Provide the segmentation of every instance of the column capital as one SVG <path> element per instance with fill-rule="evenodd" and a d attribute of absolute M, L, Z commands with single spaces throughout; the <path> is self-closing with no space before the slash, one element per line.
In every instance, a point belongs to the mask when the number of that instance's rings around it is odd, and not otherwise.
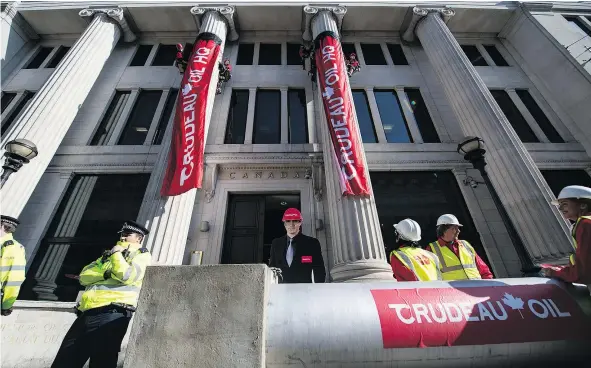
<path fill-rule="evenodd" d="M 88 17 L 92 18 L 98 14 L 104 14 L 115 21 L 119 26 L 123 34 L 123 42 L 134 42 L 137 38 L 127 22 L 124 15 L 124 10 L 118 7 L 116 8 L 90 8 L 84 9 L 79 12 L 79 15 L 84 18 Z"/>
<path fill-rule="evenodd" d="M 342 26 L 342 21 L 347 11 L 347 8 L 343 6 L 316 6 L 308 5 L 303 7 L 304 17 L 304 29 L 302 37 L 305 41 L 313 41 L 312 26 L 312 21 L 314 17 L 322 11 L 326 11 L 332 14 L 333 17 L 336 22 L 339 33 L 340 33 Z"/>
<path fill-rule="evenodd" d="M 235 6 L 215 6 L 211 7 L 203 6 L 195 6 L 191 8 L 190 12 L 194 17 L 198 28 L 201 28 L 202 19 L 205 14 L 209 12 L 215 12 L 219 14 L 226 22 L 228 27 L 227 36 L 228 40 L 235 41 L 239 39 L 239 35 L 236 28 L 236 21 L 234 17 L 235 13 Z"/>
<path fill-rule="evenodd" d="M 450 18 L 455 15 L 455 11 L 449 8 L 428 8 L 414 7 L 411 21 L 406 29 L 403 33 L 402 38 L 405 41 L 409 43 L 413 43 L 417 41 L 417 37 L 415 33 L 416 28 L 420 21 L 424 18 L 431 13 L 438 13 L 446 24 Z"/>

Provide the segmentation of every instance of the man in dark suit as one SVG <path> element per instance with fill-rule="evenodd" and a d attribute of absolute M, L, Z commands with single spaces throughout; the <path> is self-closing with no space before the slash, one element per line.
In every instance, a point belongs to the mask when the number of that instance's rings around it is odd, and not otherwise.
<path fill-rule="evenodd" d="M 319 241 L 315 238 L 304 235 L 300 232 L 302 217 L 300 211 L 295 208 L 290 208 L 285 211 L 283 218 L 283 222 L 286 230 L 286 235 L 273 240 L 271 248 L 269 266 L 280 268 L 282 272 L 282 283 L 312 283 L 312 270 L 314 273 L 314 283 L 324 283 L 326 274 L 320 245 Z"/>

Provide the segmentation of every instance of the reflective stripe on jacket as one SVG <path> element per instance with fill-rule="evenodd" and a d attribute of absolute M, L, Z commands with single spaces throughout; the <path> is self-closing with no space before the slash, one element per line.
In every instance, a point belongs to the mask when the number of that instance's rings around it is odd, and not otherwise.
<path fill-rule="evenodd" d="M 433 242 L 429 244 L 432 252 L 439 258 L 441 265 L 441 270 L 444 280 L 482 279 L 476 264 L 475 251 L 471 245 L 466 241 L 460 240 L 458 243 L 459 258 L 455 255 L 453 251 L 446 246 L 441 246 L 438 241 Z"/>
<path fill-rule="evenodd" d="M 26 264 L 25 249 L 21 244 L 14 240 L 12 234 L 8 233 L 0 239 L 1 247 L 0 272 L 0 278 L 2 294 L 2 302 L 1 309 L 10 309 L 13 305 L 17 298 L 21 285 L 25 279 L 25 268 Z"/>
<path fill-rule="evenodd" d="M 81 312 L 91 309 L 100 307 L 114 303 L 120 303 L 132 306 L 136 306 L 144 275 L 147 266 L 151 264 L 151 256 L 146 248 L 140 248 L 139 244 L 124 243 L 118 242 L 117 244 L 129 249 L 129 253 L 125 258 L 122 252 L 115 252 L 103 262 L 102 257 L 88 265 L 81 271 L 79 282 L 87 288 L 82 295 L 78 308 Z M 111 271 L 111 275 L 107 279 L 103 278 L 106 271 Z"/>
<path fill-rule="evenodd" d="M 389 256 L 395 255 L 407 268 L 413 272 L 419 281 L 428 281 L 443 280 L 443 279 L 440 269 L 440 262 L 436 255 L 420 248 L 412 247 L 402 247 L 397 250 L 393 250 Z"/>
<path fill-rule="evenodd" d="M 578 226 L 581 219 L 586 219 L 591 220 L 591 216 L 582 216 L 577 219 L 577 220 L 575 224 L 572 229 L 572 235 L 574 248 L 574 252 L 570 255 L 569 260 L 570 260 L 570 264 L 574 265 L 575 263 L 575 253 L 577 249 L 578 245 L 575 234 L 576 234 L 577 226 Z"/>

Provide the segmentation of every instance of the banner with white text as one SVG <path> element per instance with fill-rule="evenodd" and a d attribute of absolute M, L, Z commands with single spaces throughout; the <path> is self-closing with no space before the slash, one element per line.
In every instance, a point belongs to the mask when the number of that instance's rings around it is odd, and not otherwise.
<path fill-rule="evenodd" d="M 364 165 L 362 152 L 363 148 L 356 115 L 354 109 L 340 41 L 331 32 L 320 34 L 317 38 L 315 56 L 321 95 L 335 156 L 338 166 L 342 195 L 365 196 L 371 196 L 368 173 Z"/>
<path fill-rule="evenodd" d="M 195 188 L 201 188 L 203 176 L 204 163 L 205 127 L 206 112 L 212 75 L 217 65 L 220 48 L 221 40 L 213 35 L 200 34 L 191 53 L 183 78 L 175 112 L 171 146 L 169 154 L 167 170 L 162 184 L 161 191 L 161 196 L 176 196 Z"/>

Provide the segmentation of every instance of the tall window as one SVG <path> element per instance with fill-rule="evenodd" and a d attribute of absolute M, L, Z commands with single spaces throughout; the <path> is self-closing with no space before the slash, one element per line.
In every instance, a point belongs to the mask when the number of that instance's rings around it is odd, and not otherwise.
<path fill-rule="evenodd" d="M 388 42 L 387 46 L 388 50 L 393 61 L 394 65 L 408 65 L 408 62 L 406 58 L 401 45 L 399 44 L 389 44 Z"/>
<path fill-rule="evenodd" d="M 405 88 L 404 90 L 406 94 L 420 132 L 424 143 L 440 143 L 440 140 L 430 115 L 423 98 L 419 89 L 415 88 Z"/>
<path fill-rule="evenodd" d="M 362 51 L 366 66 L 367 65 L 387 65 L 386 60 L 384 55 L 380 44 L 376 44 L 362 43 L 361 46 Z"/>
<path fill-rule="evenodd" d="M 497 66 L 510 66 L 498 50 L 495 45 L 483 45 L 483 46 L 496 65 Z"/>
<path fill-rule="evenodd" d="M 288 92 L 288 138 L 289 143 L 294 144 L 308 143 L 307 117 L 306 104 L 306 95 L 304 89 L 290 89 Z"/>
<path fill-rule="evenodd" d="M 522 142 L 526 143 L 539 142 L 539 140 L 509 96 L 504 90 L 491 90 L 490 92 L 498 104 Z"/>
<path fill-rule="evenodd" d="M 173 111 L 175 110 L 178 92 L 178 89 L 171 89 L 166 101 L 164 109 L 159 121 L 152 143 L 154 145 L 159 145 L 161 144 L 167 127 L 169 123 L 173 118 Z"/>
<path fill-rule="evenodd" d="M 555 143 L 564 143 L 564 141 L 542 110 L 531 95 L 528 90 L 524 89 L 519 89 L 515 91 L 519 97 L 542 130 L 550 142 Z"/>
<path fill-rule="evenodd" d="M 258 65 L 281 65 L 281 44 L 271 44 L 261 43 L 259 50 L 259 58 Z"/>
<path fill-rule="evenodd" d="M 61 61 L 65 56 L 70 49 L 70 47 L 60 46 L 58 50 L 54 55 L 50 62 L 48 63 L 46 67 L 49 68 L 56 68 Z"/>
<path fill-rule="evenodd" d="M 167 45 L 159 44 L 156 54 L 152 63 L 152 66 L 173 66 L 175 61 L 177 52 L 176 45 Z"/>
<path fill-rule="evenodd" d="M 118 142 L 119 145 L 140 145 L 144 144 L 156 110 L 162 94 L 162 90 L 148 90 L 140 92 L 134 107 L 121 136 Z"/>
<path fill-rule="evenodd" d="M 253 144 L 275 144 L 280 143 L 281 127 L 281 98 L 280 91 L 276 90 L 258 90 L 256 95 L 254 123 Z"/>
<path fill-rule="evenodd" d="M 541 172 L 548 185 L 556 197 L 559 193 L 564 187 L 571 185 L 579 185 L 589 187 L 591 187 L 591 177 L 586 171 L 582 170 L 568 169 L 563 170 L 541 170 Z"/>
<path fill-rule="evenodd" d="M 253 63 L 254 51 L 254 44 L 250 43 L 239 43 L 238 48 L 237 62 L 235 63 L 238 65 L 252 65 Z"/>
<path fill-rule="evenodd" d="M 376 90 L 374 93 L 383 127 L 388 143 L 408 143 L 413 141 L 401 108 L 397 95 L 395 91 L 384 91 Z"/>
<path fill-rule="evenodd" d="M 0 135 L 4 135 L 10 128 L 14 122 L 18 119 L 25 109 L 30 103 L 36 92 L 25 91 L 19 102 L 13 107 L 5 113 L 4 109 L 8 107 L 12 99 L 16 97 L 16 94 L 7 93 L 5 95 L 9 95 L 6 100 L 11 99 L 4 107 L 5 102 L 4 94 L 2 100 L 2 117 Z M 11 98 L 10 97 L 11 95 L 15 95 Z"/>
<path fill-rule="evenodd" d="M 243 144 L 245 139 L 245 133 L 246 127 L 249 96 L 249 90 L 238 90 L 234 89 L 232 92 L 231 102 L 228 114 L 227 125 L 224 144 Z"/>
<path fill-rule="evenodd" d="M 299 54 L 300 44 L 294 43 L 287 43 L 287 65 L 301 65 L 301 60 Z"/>
<path fill-rule="evenodd" d="M 591 29 L 588 27 L 580 20 L 578 16 L 565 16 L 564 18 L 567 20 L 572 30 L 577 31 L 575 32 L 583 33 L 590 37 L 591 37 Z"/>
<path fill-rule="evenodd" d="M 344 55 L 348 55 L 352 53 L 356 53 L 355 45 L 352 43 L 343 43 L 341 44 Z"/>
<path fill-rule="evenodd" d="M 139 45 L 130 64 L 130 66 L 143 66 L 145 65 L 150 54 L 153 48 L 153 45 Z"/>
<path fill-rule="evenodd" d="M 78 293 L 82 288 L 77 280 L 70 275 L 78 275 L 84 266 L 97 259 L 103 251 L 114 246 L 119 237 L 118 231 L 125 220 L 136 220 L 150 175 L 146 174 L 127 174 L 125 175 L 78 175 L 74 177 L 55 215 L 31 265 L 21 292 L 21 299 L 44 299 L 64 301 L 74 301 Z"/>
<path fill-rule="evenodd" d="M 2 92 L 1 103 L 1 113 L 4 113 L 5 110 L 10 104 L 17 95 L 17 93 L 6 92 Z"/>
<path fill-rule="evenodd" d="M 461 47 L 464 52 L 474 67 L 475 66 L 488 66 L 488 64 L 478 49 L 475 45 L 461 45 Z"/>
<path fill-rule="evenodd" d="M 377 141 L 376 134 L 372 117 L 369 109 L 369 105 L 366 93 L 364 90 L 353 90 L 352 92 L 360 131 L 363 143 L 376 143 Z"/>
<path fill-rule="evenodd" d="M 40 48 L 30 61 L 27 64 L 24 68 L 25 69 L 36 69 L 40 67 L 51 53 L 53 49 L 53 47 L 40 47 Z"/>

